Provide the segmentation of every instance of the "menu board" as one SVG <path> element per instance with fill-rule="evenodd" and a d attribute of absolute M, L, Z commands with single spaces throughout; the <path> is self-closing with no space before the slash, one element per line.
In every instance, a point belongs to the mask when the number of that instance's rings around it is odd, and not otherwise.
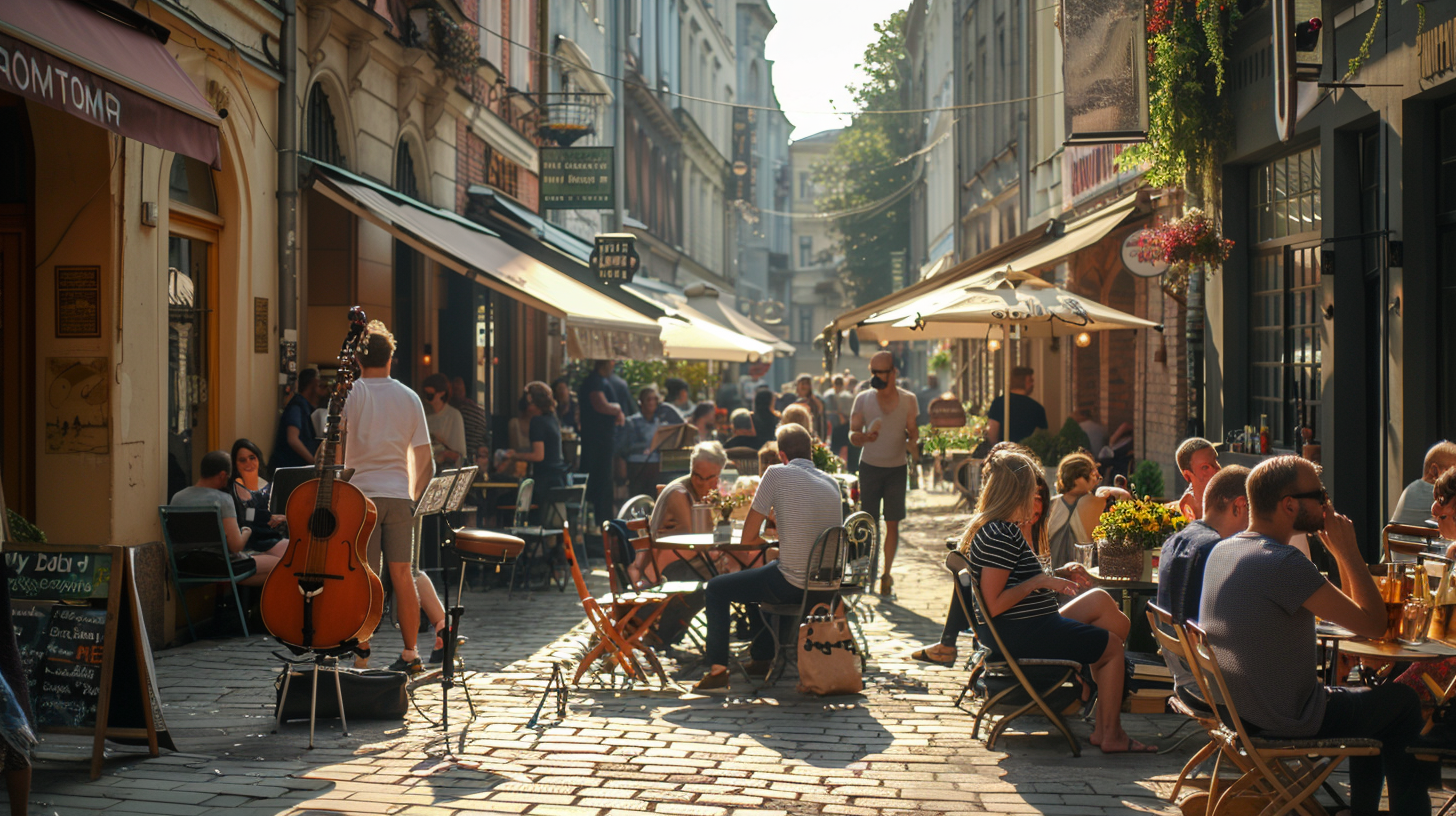
<path fill-rule="evenodd" d="M 111 578 L 112 554 L 106 553 L 62 551 L 51 552 L 35 549 L 9 549 L 4 554 L 11 599 L 60 600 L 80 600 L 107 597 Z"/>
<path fill-rule="evenodd" d="M 41 662 L 38 680 L 38 694 L 32 698 L 38 725 L 42 728 L 78 728 L 95 726 L 101 683 L 102 664 L 106 648 L 104 640 L 107 626 L 106 610 L 57 605 L 52 611 L 45 633 L 44 656 Z"/>

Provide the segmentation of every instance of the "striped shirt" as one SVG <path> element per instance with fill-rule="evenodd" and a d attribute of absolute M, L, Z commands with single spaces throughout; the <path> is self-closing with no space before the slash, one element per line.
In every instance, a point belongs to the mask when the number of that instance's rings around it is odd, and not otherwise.
<path fill-rule="evenodd" d="M 1026 542 L 1018 525 L 1007 521 L 991 521 L 983 525 L 972 539 L 969 555 L 974 580 L 979 584 L 983 567 L 1009 571 L 1006 590 L 1043 575 L 1042 565 Z M 998 620 L 1021 620 L 1059 613 L 1059 604 L 1055 592 L 1049 589 L 1041 589 L 1032 592 L 1009 609 L 994 617 Z M 984 622 L 977 610 L 977 622 Z"/>
<path fill-rule="evenodd" d="M 838 484 L 833 477 L 817 469 L 810 460 L 798 458 L 785 465 L 773 465 L 764 472 L 751 505 L 752 509 L 766 516 L 773 510 L 779 538 L 779 568 L 785 579 L 794 587 L 805 587 L 809 559 L 814 542 L 828 528 L 840 526 L 843 522 L 841 496 Z"/>

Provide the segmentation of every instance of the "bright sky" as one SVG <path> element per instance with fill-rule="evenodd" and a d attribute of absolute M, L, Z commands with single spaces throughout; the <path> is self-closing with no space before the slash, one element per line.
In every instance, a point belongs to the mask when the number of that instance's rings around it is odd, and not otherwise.
<path fill-rule="evenodd" d="M 853 67 L 862 60 L 865 49 L 876 37 L 873 26 L 909 3 L 902 0 L 769 0 L 778 22 L 766 41 L 766 57 L 774 62 L 774 82 L 779 101 L 794 127 L 792 139 L 801 139 L 829 129 L 849 125 L 849 117 L 827 113 L 835 109 L 853 109 L 853 104 L 845 87 L 862 76 Z"/>

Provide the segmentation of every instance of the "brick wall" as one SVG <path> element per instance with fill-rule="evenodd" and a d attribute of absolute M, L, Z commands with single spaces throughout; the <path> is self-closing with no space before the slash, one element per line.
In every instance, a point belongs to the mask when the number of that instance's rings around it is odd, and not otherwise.
<path fill-rule="evenodd" d="M 468 190 L 471 185 L 484 184 L 486 177 L 486 160 L 487 150 L 485 141 L 470 131 L 465 123 L 460 121 L 457 137 L 457 212 L 465 213 L 468 202 Z"/>

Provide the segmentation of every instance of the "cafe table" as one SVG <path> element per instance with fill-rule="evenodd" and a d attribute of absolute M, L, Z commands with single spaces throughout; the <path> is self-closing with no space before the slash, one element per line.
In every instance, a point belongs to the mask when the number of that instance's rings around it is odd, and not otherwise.
<path fill-rule="evenodd" d="M 653 549 L 671 551 L 676 557 L 685 562 L 691 561 L 694 556 L 700 554 L 725 553 L 743 568 L 759 565 L 767 548 L 776 545 L 774 541 L 766 540 L 761 544 L 742 544 L 742 530 L 735 528 L 729 542 L 715 542 L 713 533 L 687 533 L 666 535 L 653 539 L 651 545 Z M 713 575 L 719 574 L 712 558 L 705 557 L 704 559 Z M 734 553 L 749 552 L 756 554 L 745 562 Z"/>
<path fill-rule="evenodd" d="M 1367 685 L 1377 685 L 1393 680 L 1396 672 L 1392 671 L 1382 675 L 1376 670 L 1367 672 L 1364 667 L 1373 665 L 1378 666 L 1435 662 L 1456 656 L 1456 648 L 1442 641 L 1430 641 L 1417 645 L 1406 645 L 1395 641 L 1375 640 L 1358 637 L 1351 637 L 1338 643 L 1338 650 L 1361 660 L 1361 676 Z"/>
<path fill-rule="evenodd" d="M 1096 586 L 1106 590 L 1120 600 L 1120 606 L 1132 623 L 1127 646 L 1129 651 L 1156 653 L 1158 650 L 1142 607 L 1138 604 L 1140 598 L 1145 602 L 1149 598 L 1157 595 L 1157 580 L 1147 581 L 1107 577 L 1101 576 L 1099 567 L 1092 567 L 1088 572 Z M 1156 578 L 1156 570 L 1152 576 Z"/>

